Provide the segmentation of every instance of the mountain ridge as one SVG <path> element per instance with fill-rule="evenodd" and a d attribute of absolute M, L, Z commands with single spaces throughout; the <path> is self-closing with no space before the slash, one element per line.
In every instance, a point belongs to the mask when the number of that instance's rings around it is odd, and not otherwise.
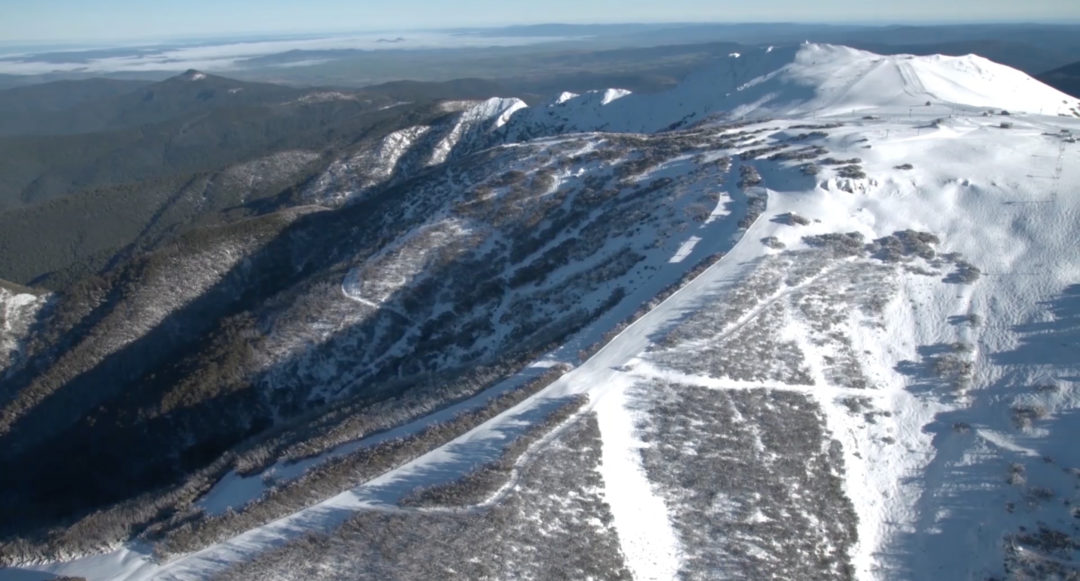
<path fill-rule="evenodd" d="M 866 109 L 892 108 L 898 110 L 937 104 L 944 107 L 993 108 L 1053 115 L 1080 115 L 1080 100 L 1045 86 L 1024 73 L 974 55 L 959 57 L 897 55 L 885 56 L 834 45 L 807 43 L 795 46 L 759 48 L 731 54 L 725 64 L 692 75 L 670 91 L 596 103 L 594 93 L 560 100 L 544 108 L 532 108 L 511 123 L 509 140 L 540 135 L 545 131 L 594 130 L 651 132 L 702 120 L 714 114 L 734 121 L 772 116 L 799 115 L 825 118 Z"/>
<path fill-rule="evenodd" d="M 510 99 L 445 105 L 441 124 L 408 125 L 336 159 L 301 198 L 322 205 L 282 240 L 268 233 L 270 254 L 254 262 L 229 253 L 238 286 L 218 288 L 239 315 L 219 325 L 181 363 L 150 370 L 141 395 L 100 401 L 95 420 L 167 435 L 139 419 L 175 411 L 198 417 L 200 384 L 220 389 L 254 433 L 205 432 L 188 418 L 192 451 L 161 438 L 160 470 L 169 470 L 165 448 L 206 468 L 165 502 L 130 510 L 141 515 L 173 510 L 175 517 L 108 526 L 117 543 L 134 527 L 151 531 L 138 540 L 187 549 L 171 560 L 155 562 L 131 548 L 38 569 L 97 578 L 198 577 L 220 572 L 234 560 L 273 563 L 282 578 L 302 577 L 287 562 L 297 549 L 321 567 L 360 567 L 370 553 L 349 554 L 337 540 L 367 515 L 392 514 L 413 531 L 430 515 L 401 503 L 416 489 L 485 479 L 474 467 L 498 460 L 506 445 L 564 397 L 589 397 L 575 417 L 594 418 L 599 433 L 596 477 L 609 512 L 570 512 L 578 522 L 607 522 L 633 577 L 707 576 L 718 555 L 748 578 L 795 570 L 826 578 L 1068 574 L 1077 561 L 1071 502 L 1080 458 L 1067 445 L 1080 390 L 1067 345 L 1075 339 L 1076 199 L 1076 101 L 980 57 L 884 57 L 836 46 L 806 45 L 741 54 L 659 96 L 617 91 L 562 95 L 543 108 Z M 379 476 L 323 480 L 313 506 L 291 464 L 301 457 L 320 478 L 366 458 L 363 445 L 391 427 L 402 441 L 427 443 Z M 278 435 L 264 425 L 339 406 L 356 411 L 387 395 L 409 413 L 357 426 L 331 412 L 318 418 L 318 436 Z M 97 292 L 115 314 L 155 310 L 145 279 L 118 277 Z M 435 440 L 448 402 L 489 416 L 468 430 Z M 551 368 L 559 375 L 506 410 L 485 411 L 495 394 L 514 390 Z M 84 425 L 72 439 L 50 433 L 45 421 L 21 428 L 42 442 L 81 447 L 85 438 L 111 438 Z M 95 550 L 94 540 L 67 538 L 63 529 L 45 554 Z M 501 484 L 485 500 L 437 507 L 462 518 L 503 498 Z M 438 375 L 485 364 L 498 370 L 462 384 Z M 737 534 L 707 536 L 695 519 L 705 516 Z M 71 530 L 96 530 L 102 516 L 90 513 Z M 171 275 L 162 258 L 156 271 L 166 287 Z"/>

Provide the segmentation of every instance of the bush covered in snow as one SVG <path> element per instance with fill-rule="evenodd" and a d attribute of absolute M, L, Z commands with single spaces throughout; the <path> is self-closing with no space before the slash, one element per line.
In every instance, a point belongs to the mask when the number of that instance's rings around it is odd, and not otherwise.
<path fill-rule="evenodd" d="M 894 232 L 892 235 L 877 239 L 868 245 L 868 251 L 873 257 L 886 262 L 895 262 L 913 257 L 918 257 L 927 260 L 932 260 L 936 256 L 935 246 L 941 243 L 939 238 L 931 233 L 908 230 Z"/>
<path fill-rule="evenodd" d="M 769 236 L 761 239 L 762 244 L 769 248 L 776 250 L 783 250 L 787 246 L 782 242 L 775 236 Z"/>
<path fill-rule="evenodd" d="M 817 235 L 803 237 L 803 241 L 809 246 L 829 251 L 833 255 L 838 257 L 851 256 L 862 256 L 865 251 L 863 234 L 856 232 L 851 232 L 847 233 L 832 233 Z"/>
<path fill-rule="evenodd" d="M 738 185 L 741 189 L 744 189 L 760 185 L 764 180 L 758 171 L 753 165 L 745 165 L 740 166 L 740 179 Z"/>
<path fill-rule="evenodd" d="M 799 214 L 792 212 L 777 215 L 774 220 L 775 222 L 793 226 L 797 225 L 802 226 L 808 225 L 812 222 L 807 218 Z"/>
<path fill-rule="evenodd" d="M 981 276 L 981 270 L 975 266 L 963 260 L 959 260 L 955 262 L 955 271 L 949 274 L 944 280 L 949 283 L 958 284 L 971 284 L 978 280 Z"/>
<path fill-rule="evenodd" d="M 837 168 L 836 173 L 838 177 L 849 179 L 864 179 L 868 176 L 859 165 L 848 165 Z"/>

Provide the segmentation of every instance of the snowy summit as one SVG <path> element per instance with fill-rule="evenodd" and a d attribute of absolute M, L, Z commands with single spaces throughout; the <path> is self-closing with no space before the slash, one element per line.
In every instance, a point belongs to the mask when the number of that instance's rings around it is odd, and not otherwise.
<path fill-rule="evenodd" d="M 194 69 L 189 69 L 179 76 L 180 79 L 188 81 L 198 81 L 203 80 L 207 78 L 206 74 Z"/>
<path fill-rule="evenodd" d="M 563 94 L 554 105 L 530 111 L 517 119 L 519 134 L 536 134 L 544 127 L 635 132 L 651 132 L 716 115 L 731 120 L 783 117 L 823 118 L 873 112 L 892 115 L 911 114 L 913 109 L 931 106 L 939 116 L 992 108 L 1046 115 L 1080 115 L 1080 101 L 1043 84 L 1019 71 L 972 54 L 960 57 L 895 55 L 885 56 L 841 46 L 808 43 L 784 48 L 767 48 L 731 54 L 725 63 L 692 75 L 671 91 L 653 95 L 624 96 L 626 92 L 579 95 Z"/>

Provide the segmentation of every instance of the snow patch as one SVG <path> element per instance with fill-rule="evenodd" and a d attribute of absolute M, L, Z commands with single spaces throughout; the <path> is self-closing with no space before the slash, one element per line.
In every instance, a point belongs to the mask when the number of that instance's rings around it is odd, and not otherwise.
<path fill-rule="evenodd" d="M 36 318 L 38 313 L 48 301 L 49 296 L 13 291 L 0 286 L 0 379 L 7 367 L 17 362 L 20 356 L 19 346 L 28 333 Z"/>
<path fill-rule="evenodd" d="M 434 166 L 445 162 L 456 148 L 462 145 L 467 149 L 471 140 L 485 138 L 491 132 L 505 125 L 516 112 L 527 107 L 527 103 L 515 98 L 492 98 L 485 101 L 468 105 L 458 102 L 443 105 L 454 110 L 458 107 L 462 107 L 459 118 L 451 129 L 436 145 L 428 162 L 427 166 Z"/>
<path fill-rule="evenodd" d="M 632 383 L 624 377 L 611 379 L 604 396 L 594 407 L 602 437 L 602 460 L 600 471 L 605 483 L 605 499 L 612 511 L 614 527 L 618 534 L 627 566 L 638 580 L 666 581 L 677 578 L 681 562 L 679 544 L 663 499 L 655 493 L 641 463 L 640 450 L 644 445 L 635 435 L 634 418 L 627 408 L 626 391 Z"/>
<path fill-rule="evenodd" d="M 608 89 L 604 91 L 601 101 L 601 105 L 607 105 L 617 100 L 630 95 L 631 91 L 623 89 Z"/>
<path fill-rule="evenodd" d="M 580 96 L 579 94 L 570 92 L 564 91 L 553 101 L 553 104 L 560 104 L 565 103 Z"/>
<path fill-rule="evenodd" d="M 671 263 L 679 263 L 686 259 L 701 240 L 701 238 L 697 236 L 692 236 L 683 243 L 675 254 L 669 261 Z"/>
<path fill-rule="evenodd" d="M 356 95 L 337 91 L 318 91 L 303 95 L 294 102 L 304 104 L 320 103 L 340 101 L 350 101 L 359 102 L 360 98 Z"/>

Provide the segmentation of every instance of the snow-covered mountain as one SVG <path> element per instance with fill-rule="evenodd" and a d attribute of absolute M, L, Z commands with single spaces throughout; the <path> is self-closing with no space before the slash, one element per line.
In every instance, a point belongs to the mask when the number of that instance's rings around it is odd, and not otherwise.
<path fill-rule="evenodd" d="M 838 46 L 808 45 L 747 51 L 660 94 L 567 93 L 538 108 L 513 99 L 449 105 L 441 122 L 405 129 L 338 161 L 306 190 L 307 199 L 338 209 L 309 209 L 274 251 L 293 257 L 297 278 L 229 322 L 215 340 L 242 336 L 244 349 L 202 364 L 190 355 L 180 369 L 197 383 L 228 362 L 254 377 L 252 408 L 311 424 L 281 422 L 266 440 L 239 446 L 153 507 L 170 514 L 110 553 L 0 570 L 0 580 L 77 574 L 92 579 L 337 579 L 370 577 L 692 579 L 753 578 L 902 579 L 1075 578 L 1080 568 L 1080 425 L 1080 194 L 1080 103 L 1010 68 L 976 57 L 885 57 Z M 418 386 L 381 408 L 362 397 L 410 381 Z M 29 312 L 30 295 L 7 295 L 6 308 Z M 91 514 L 71 528 L 92 531 L 107 520 Z M 449 372 L 490 367 L 464 384 Z M 180 384 L 168 394 L 182 411 L 185 393 Z M 525 353 L 516 365 L 499 357 L 507 352 Z"/>
<path fill-rule="evenodd" d="M 506 131 L 511 139 L 571 131 L 653 132 L 700 121 L 714 115 L 731 121 L 772 117 L 827 118 L 873 112 L 900 115 L 927 106 L 935 115 L 947 117 L 955 111 L 986 108 L 1051 115 L 1080 115 L 1080 101 L 1047 86 L 1021 72 L 974 55 L 960 57 L 895 55 L 883 56 L 847 47 L 815 44 L 788 47 L 756 49 L 730 55 L 726 63 L 691 76 L 671 91 L 649 95 L 629 95 L 611 90 L 575 96 L 564 95 L 549 106 L 522 111 L 512 119 Z"/>

